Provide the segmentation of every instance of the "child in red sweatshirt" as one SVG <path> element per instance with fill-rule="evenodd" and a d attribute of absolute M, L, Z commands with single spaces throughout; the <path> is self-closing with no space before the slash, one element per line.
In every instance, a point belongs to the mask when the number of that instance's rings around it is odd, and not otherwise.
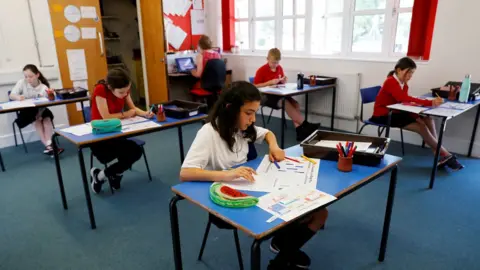
<path fill-rule="evenodd" d="M 395 69 L 389 73 L 387 78 L 378 94 L 375 102 L 373 115 L 370 120 L 379 124 L 388 124 L 388 116 L 389 110 L 387 106 L 398 103 L 408 102 L 418 104 L 424 106 L 437 106 L 443 103 L 443 99 L 439 98 L 432 100 L 421 99 L 409 96 L 408 92 L 409 88 L 407 84 L 412 77 L 416 69 L 416 65 L 414 61 L 408 57 L 404 57 L 399 60 L 395 66 Z M 434 151 L 437 147 L 437 135 L 433 118 L 410 113 L 394 111 L 391 117 L 391 127 L 395 127 L 400 128 L 418 133 L 422 137 L 426 144 L 430 146 Z M 463 165 L 458 162 L 456 156 L 451 154 L 442 146 L 440 154 L 441 157 L 438 163 L 439 168 L 446 165 L 455 171 L 462 169 Z"/>

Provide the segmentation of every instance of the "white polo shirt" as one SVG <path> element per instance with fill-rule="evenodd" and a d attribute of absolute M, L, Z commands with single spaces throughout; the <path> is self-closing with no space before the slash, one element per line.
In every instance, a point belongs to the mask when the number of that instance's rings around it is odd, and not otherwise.
<path fill-rule="evenodd" d="M 234 135 L 235 137 L 235 142 L 232 152 L 228 147 L 227 143 L 221 138 L 219 133 L 209 123 L 204 125 L 197 133 L 196 137 L 193 142 L 183 163 L 181 168 L 198 168 L 208 170 L 224 170 L 243 163 L 247 162 L 248 146 L 249 140 L 243 137 L 240 132 Z M 257 134 L 256 143 L 262 143 L 269 130 L 264 128 L 255 126 Z"/>
<path fill-rule="evenodd" d="M 42 83 L 41 83 L 35 87 L 31 86 L 26 80 L 27 79 L 20 79 L 16 84 L 12 90 L 11 94 L 20 95 L 22 95 L 27 99 L 42 97 L 46 97 L 46 91 L 48 87 Z"/>

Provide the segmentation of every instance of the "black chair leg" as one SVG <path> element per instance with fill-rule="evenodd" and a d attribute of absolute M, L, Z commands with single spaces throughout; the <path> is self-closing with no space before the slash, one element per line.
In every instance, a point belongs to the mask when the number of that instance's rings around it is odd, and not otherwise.
<path fill-rule="evenodd" d="M 14 136 L 15 144 L 16 148 L 18 145 L 17 139 L 15 126 L 16 122 L 12 122 L 12 128 Z"/>
<path fill-rule="evenodd" d="M 145 152 L 143 145 L 141 148 L 142 148 L 142 151 L 144 159 L 148 174 L 149 178 L 149 181 L 152 181 L 152 178 L 151 173 L 149 167 L 149 166 Z"/>
<path fill-rule="evenodd" d="M 383 127 L 378 127 L 378 137 L 381 137 L 383 133 L 385 130 L 385 128 Z"/>
<path fill-rule="evenodd" d="M 264 116 L 263 107 L 262 105 L 260 109 L 261 113 L 263 126 L 265 129 L 266 125 L 265 118 Z"/>
<path fill-rule="evenodd" d="M 267 120 L 267 124 L 269 124 L 272 114 L 274 109 L 271 109 L 269 116 Z"/>
<path fill-rule="evenodd" d="M 243 270 L 243 261 L 241 251 L 240 244 L 238 236 L 238 230 L 236 229 L 234 229 L 234 235 L 236 248 L 238 261 L 239 263 L 240 270 Z"/>
<path fill-rule="evenodd" d="M 424 148 L 425 148 L 425 142 L 426 141 L 422 140 L 422 143 L 421 147 Z"/>
<path fill-rule="evenodd" d="M 358 133 L 358 134 L 362 134 L 361 133 L 363 130 L 368 124 L 363 124 Z"/>
<path fill-rule="evenodd" d="M 19 131 L 21 138 L 25 153 L 28 153 L 27 147 L 24 140 L 23 134 L 20 128 L 18 126 L 19 130 Z"/>
<path fill-rule="evenodd" d="M 197 259 L 200 260 L 202 259 L 203 254 L 206 243 L 208 236 L 211 225 L 211 221 L 210 218 L 207 224 L 206 228 L 202 242 L 201 248 Z"/>
<path fill-rule="evenodd" d="M 108 183 L 111 191 L 112 196 L 114 194 L 114 190 L 112 186 L 110 185 L 110 181 L 107 180 Z M 104 169 L 106 169 L 108 165 L 107 163 L 102 164 L 104 165 Z"/>
<path fill-rule="evenodd" d="M 403 133 L 403 129 L 400 129 L 401 139 L 402 153 L 402 155 L 403 157 L 405 153 L 404 148 L 404 144 Z"/>

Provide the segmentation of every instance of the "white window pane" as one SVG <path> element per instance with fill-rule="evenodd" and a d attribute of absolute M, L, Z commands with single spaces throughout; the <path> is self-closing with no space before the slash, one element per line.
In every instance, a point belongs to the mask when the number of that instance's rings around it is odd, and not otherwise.
<path fill-rule="evenodd" d="M 283 3 L 283 15 L 285 16 L 289 16 L 293 15 L 293 1 L 295 0 L 284 0 Z"/>
<path fill-rule="evenodd" d="M 325 52 L 325 30 L 326 20 L 320 16 L 313 16 L 312 19 L 311 41 L 311 53 L 314 54 L 324 54 Z M 313 9 L 313 10 L 315 14 L 315 9 Z"/>
<path fill-rule="evenodd" d="M 275 0 L 254 0 L 255 2 L 255 7 L 256 17 L 267 17 L 274 16 L 275 14 Z"/>
<path fill-rule="evenodd" d="M 248 32 L 249 26 L 249 22 L 245 21 L 243 22 L 235 22 L 235 39 L 236 37 L 235 45 L 239 47 L 241 49 L 249 49 L 249 30 Z"/>
<path fill-rule="evenodd" d="M 312 3 L 313 20 L 317 19 L 316 18 L 316 17 L 325 15 L 326 11 L 326 1 L 329 1 L 327 0 L 313 0 Z M 336 0 L 332 0 L 334 1 Z"/>
<path fill-rule="evenodd" d="M 343 8 L 344 0 L 326 0 L 326 6 L 327 4 L 326 10 L 327 8 L 327 13 L 334 13 L 343 12 Z M 320 0 L 319 2 L 321 2 Z"/>
<path fill-rule="evenodd" d="M 384 15 L 362 15 L 360 16 L 354 16 L 354 23 L 353 33 L 352 52 L 382 52 L 382 42 L 384 23 Z"/>
<path fill-rule="evenodd" d="M 293 50 L 293 40 L 293 19 L 284 19 L 283 22 L 282 45 L 282 49 L 285 50 Z"/>
<path fill-rule="evenodd" d="M 246 0 L 235 0 L 234 6 L 235 8 L 235 18 L 248 18 L 248 9 L 249 11 L 248 2 L 250 1 Z"/>
<path fill-rule="evenodd" d="M 408 49 L 409 38 L 410 32 L 410 28 L 412 16 L 412 12 L 406 12 L 404 13 L 400 13 L 398 16 L 398 20 L 395 39 L 394 52 L 398 53 L 402 53 L 406 54 Z"/>
<path fill-rule="evenodd" d="M 305 19 L 296 19 L 296 30 L 295 43 L 296 51 L 303 51 L 305 48 Z"/>
<path fill-rule="evenodd" d="M 413 7 L 414 0 L 400 0 L 400 7 L 405 8 Z"/>
<path fill-rule="evenodd" d="M 331 17 L 326 20 L 326 25 L 325 38 L 328 42 L 324 43 L 326 44 L 326 48 L 325 48 L 327 53 L 336 53 L 341 52 L 342 32 L 343 21 L 343 17 Z"/>
<path fill-rule="evenodd" d="M 386 0 L 355 0 L 355 11 L 364 10 L 381 9 L 385 9 L 386 7 Z"/>
<path fill-rule="evenodd" d="M 305 0 L 296 0 L 296 14 L 299 15 L 304 15 L 305 13 Z"/>
<path fill-rule="evenodd" d="M 260 50 L 268 50 L 274 47 L 275 47 L 275 22 L 272 20 L 268 21 L 256 21 L 255 24 L 255 49 Z"/>

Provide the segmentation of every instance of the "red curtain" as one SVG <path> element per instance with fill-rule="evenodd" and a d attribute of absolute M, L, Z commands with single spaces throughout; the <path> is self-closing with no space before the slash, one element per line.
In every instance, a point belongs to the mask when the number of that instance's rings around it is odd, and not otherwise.
<path fill-rule="evenodd" d="M 435 20 L 436 13 L 438 2 L 438 0 L 415 0 L 413 6 L 411 26 L 410 31 L 409 44 L 408 49 L 407 56 L 424 60 L 429 60 Z"/>
<path fill-rule="evenodd" d="M 234 4 L 234 0 L 222 0 L 222 23 L 223 45 L 223 51 L 230 51 L 231 47 L 235 45 L 235 17 Z"/>

